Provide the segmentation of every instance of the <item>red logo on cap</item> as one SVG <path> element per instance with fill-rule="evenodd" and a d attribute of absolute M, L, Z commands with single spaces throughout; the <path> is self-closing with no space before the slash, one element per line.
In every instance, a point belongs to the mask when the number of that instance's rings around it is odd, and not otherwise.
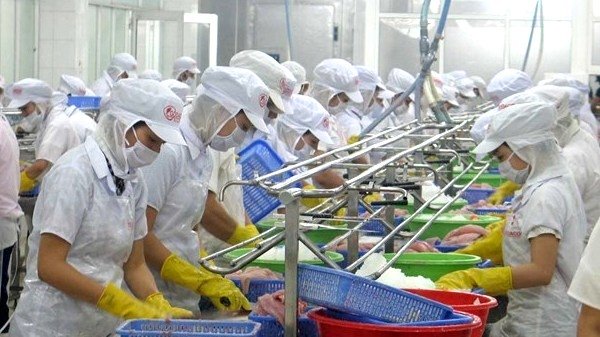
<path fill-rule="evenodd" d="M 502 110 L 510 106 L 515 105 L 513 104 L 502 103 L 498 106 L 498 110 Z"/>
<path fill-rule="evenodd" d="M 330 123 L 328 118 L 326 117 L 322 120 L 321 124 L 325 129 L 329 129 L 330 127 Z"/>
<path fill-rule="evenodd" d="M 20 87 L 13 87 L 13 95 L 21 95 L 22 93 L 22 88 Z"/>
<path fill-rule="evenodd" d="M 359 83 L 360 82 L 358 77 L 354 78 L 354 81 L 355 85 L 358 85 Z"/>
<path fill-rule="evenodd" d="M 163 110 L 164 115 L 167 120 L 172 121 L 179 123 L 181 118 L 181 113 L 177 111 L 177 109 L 171 105 L 167 105 Z"/>
<path fill-rule="evenodd" d="M 261 94 L 259 97 L 259 104 L 261 108 L 263 108 L 267 106 L 268 98 L 269 97 L 265 94 Z"/>
<path fill-rule="evenodd" d="M 279 82 L 279 87 L 281 92 L 286 96 L 291 96 L 293 92 L 293 88 L 288 84 L 285 78 L 281 78 Z"/>

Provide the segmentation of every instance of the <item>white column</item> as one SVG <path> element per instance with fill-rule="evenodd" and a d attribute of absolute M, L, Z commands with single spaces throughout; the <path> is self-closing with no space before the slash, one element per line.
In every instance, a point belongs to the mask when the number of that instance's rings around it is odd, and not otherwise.
<path fill-rule="evenodd" d="M 356 0 L 355 20 L 354 31 L 354 43 L 353 60 L 355 64 L 362 64 L 378 70 L 379 38 L 379 1 L 365 0 Z"/>

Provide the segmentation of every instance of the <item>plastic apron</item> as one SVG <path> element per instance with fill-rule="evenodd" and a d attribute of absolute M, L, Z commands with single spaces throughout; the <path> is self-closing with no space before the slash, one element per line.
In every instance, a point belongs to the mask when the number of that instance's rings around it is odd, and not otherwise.
<path fill-rule="evenodd" d="M 572 261 L 572 270 L 567 270 L 561 266 L 560 259 L 563 254 L 559 246 L 559 260 L 550 284 L 545 286 L 512 290 L 508 292 L 509 303 L 506 317 L 494 324 L 490 337 L 572 337 L 576 335 L 578 309 L 576 301 L 566 294 L 576 266 L 576 261 Z M 543 181 L 530 186 L 513 200 L 513 206 L 507 214 L 503 240 L 503 256 L 505 265 L 510 266 L 525 264 L 530 262 L 531 253 L 529 240 L 523 232 L 524 228 L 523 217 L 526 212 L 539 212 L 544 210 L 534 209 L 528 206 L 531 195 L 547 181 Z M 566 241 L 566 235 L 571 235 L 573 231 L 565 227 L 560 245 L 568 245 L 573 242 Z M 563 249 L 577 249 L 574 247 L 563 247 Z M 580 234 L 583 239 L 583 227 Z M 562 189 L 568 191 L 568 187 Z M 573 226 L 576 224 L 567 224 Z"/>
<path fill-rule="evenodd" d="M 81 169 L 87 172 L 91 197 L 82 207 L 86 205 L 80 225 L 67 257 L 67 262 L 84 275 L 103 285 L 112 282 L 119 286 L 123 284 L 124 273 L 122 267 L 129 258 L 134 240 L 136 198 L 131 183 L 127 182 L 123 196 L 116 196 L 114 192 L 107 188 L 105 181 L 111 180 L 110 176 L 100 179 L 96 175 L 89 162 L 83 162 Z M 39 279 L 37 273 L 37 268 L 28 268 L 23 291 L 11 323 L 10 336 L 37 337 L 76 337 L 106 336 L 112 333 L 120 323 L 119 319 L 97 308 L 93 305 L 73 298 Z M 44 219 L 45 208 L 56 207 L 55 195 L 64 190 L 64 186 L 53 186 L 52 172 L 49 178 L 45 180 L 33 216 L 34 230 L 29 239 L 29 252 L 27 262 L 27 267 L 36 266 L 40 239 L 40 227 L 36 225 Z M 79 147 L 72 155 L 77 155 L 88 149 L 89 141 L 85 147 Z M 135 183 L 143 183 L 140 179 Z"/>
<path fill-rule="evenodd" d="M 158 168 L 153 166 L 159 164 L 161 170 L 173 165 L 179 168 L 171 173 L 178 177 L 173 184 L 169 187 L 168 192 L 160 208 L 154 224 L 153 231 L 159 240 L 172 252 L 183 258 L 195 266 L 199 266 L 198 261 L 200 246 L 197 234 L 194 229 L 201 219 L 205 209 L 208 187 L 204 177 L 206 170 L 210 171 L 211 161 L 207 159 L 207 155 L 204 149 L 193 156 L 189 147 L 176 145 L 167 145 L 169 148 L 164 148 L 155 163 L 149 166 L 150 170 L 142 169 L 149 189 L 149 202 L 152 198 L 152 193 L 156 193 L 152 187 L 151 179 L 161 179 L 149 173 Z M 177 284 L 163 280 L 160 275 L 160 271 L 152 270 L 158 288 L 173 306 L 182 307 L 192 311 L 198 311 L 198 303 L 200 296 L 188 289 Z M 167 165 L 160 165 L 165 160 Z"/>

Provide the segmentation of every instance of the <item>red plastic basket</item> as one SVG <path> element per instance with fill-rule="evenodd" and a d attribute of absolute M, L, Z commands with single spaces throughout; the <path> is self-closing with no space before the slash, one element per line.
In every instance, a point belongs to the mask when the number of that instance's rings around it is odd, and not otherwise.
<path fill-rule="evenodd" d="M 319 329 L 320 337 L 362 337 L 366 336 L 373 337 L 471 337 L 473 330 L 481 326 L 481 321 L 478 316 L 466 313 L 465 315 L 473 316 L 473 322 L 461 325 L 432 326 L 428 327 L 418 326 L 400 326 L 392 324 L 377 324 L 357 323 L 344 320 L 335 319 L 327 315 L 324 308 L 319 308 L 311 310 L 307 313 L 308 317 L 316 321 Z"/>
<path fill-rule="evenodd" d="M 498 305 L 496 298 L 480 294 L 457 292 L 437 290 L 407 289 L 410 292 L 451 306 L 453 309 L 475 315 L 481 319 L 482 325 L 473 331 L 472 337 L 482 337 L 484 332 L 488 316 L 490 310 Z M 478 300 L 480 304 L 473 304 Z"/>

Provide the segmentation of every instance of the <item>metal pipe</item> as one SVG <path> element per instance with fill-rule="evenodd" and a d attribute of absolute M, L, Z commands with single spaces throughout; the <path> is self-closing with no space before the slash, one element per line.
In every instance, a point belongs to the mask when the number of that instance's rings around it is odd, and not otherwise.
<path fill-rule="evenodd" d="M 299 215 L 300 199 L 292 195 L 292 199 L 285 203 L 286 207 L 285 224 L 285 253 L 286 257 L 285 262 L 285 273 L 284 277 L 285 287 L 284 293 L 286 301 L 284 320 L 284 337 L 297 337 L 297 323 L 298 282 L 299 232 L 298 234 L 299 224 Z"/>

